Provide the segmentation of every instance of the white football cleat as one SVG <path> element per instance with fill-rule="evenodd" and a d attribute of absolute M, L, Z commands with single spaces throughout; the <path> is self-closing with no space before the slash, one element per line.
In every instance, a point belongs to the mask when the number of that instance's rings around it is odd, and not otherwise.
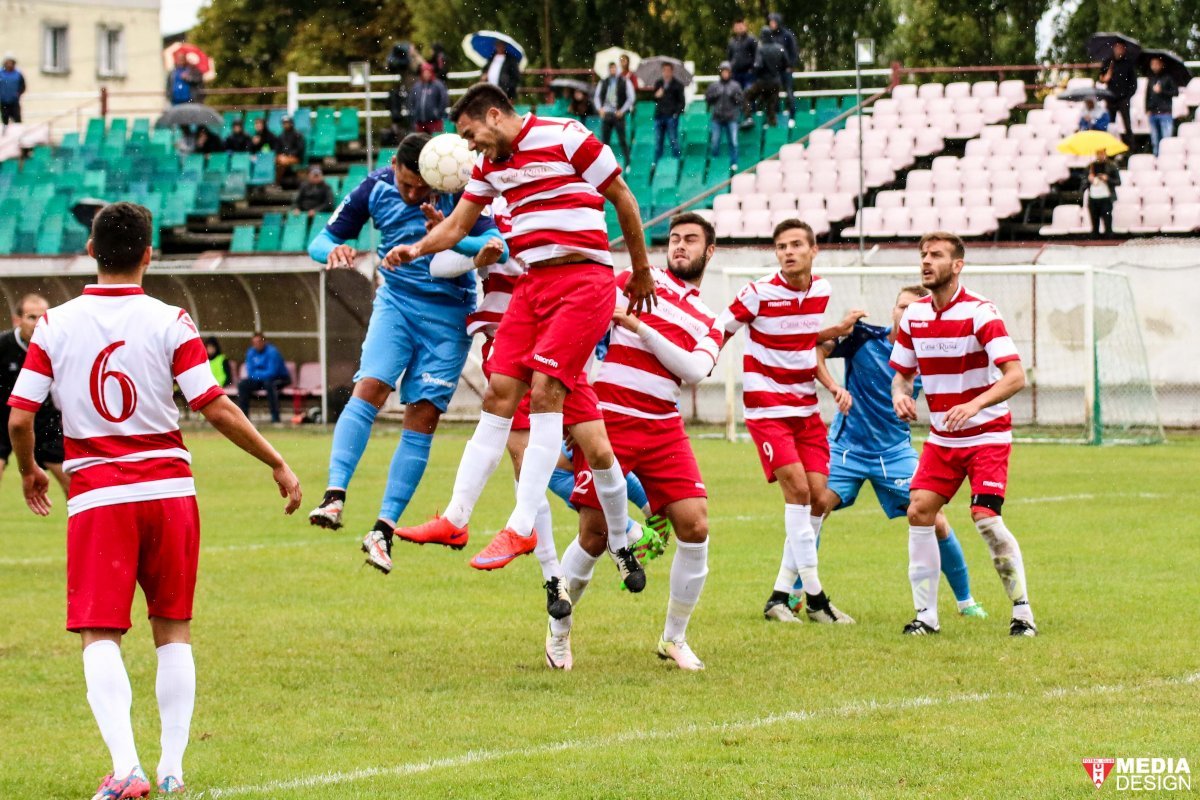
<path fill-rule="evenodd" d="M 327 502 L 324 502 L 311 512 L 308 517 L 311 525 L 337 531 L 343 526 L 342 517 L 344 506 L 344 501 L 339 499 L 332 499 Z"/>
<path fill-rule="evenodd" d="M 390 573 L 393 563 L 390 554 L 390 545 L 381 531 L 373 529 L 364 536 L 361 548 L 363 552 L 367 554 L 367 562 L 385 574 Z"/>
<path fill-rule="evenodd" d="M 573 658 L 570 641 L 570 632 L 560 635 L 554 634 L 548 624 L 545 645 L 545 655 L 546 663 L 549 668 L 570 671 L 573 666 Z"/>
<path fill-rule="evenodd" d="M 674 641 L 663 639 L 657 644 L 657 656 L 663 660 L 673 660 L 679 668 L 688 671 L 701 671 L 705 669 L 705 665 L 696 655 L 685 641 Z"/>

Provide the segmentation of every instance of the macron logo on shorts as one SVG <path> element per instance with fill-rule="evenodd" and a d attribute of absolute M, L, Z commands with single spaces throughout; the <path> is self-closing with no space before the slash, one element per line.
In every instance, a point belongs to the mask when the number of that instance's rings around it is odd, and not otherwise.
<path fill-rule="evenodd" d="M 1001 490 L 1005 489 L 1005 485 L 1001 482 L 991 481 L 984 480 L 986 481 L 982 481 L 982 485 L 991 488 L 995 488 Z"/>
<path fill-rule="evenodd" d="M 559 368 L 559 364 L 556 360 L 542 356 L 538 354 L 533 354 L 533 359 L 538 362 L 556 369 Z"/>
<path fill-rule="evenodd" d="M 434 385 L 449 389 L 456 389 L 456 384 L 437 378 L 426 371 L 421 377 L 423 383 Z"/>

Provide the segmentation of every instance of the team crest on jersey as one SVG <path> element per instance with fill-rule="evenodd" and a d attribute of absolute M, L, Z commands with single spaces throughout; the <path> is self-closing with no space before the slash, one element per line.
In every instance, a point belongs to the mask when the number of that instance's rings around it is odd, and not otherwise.
<path fill-rule="evenodd" d="M 1097 789 L 1101 788 L 1113 768 L 1116 759 L 1110 758 L 1084 758 L 1082 763 L 1085 770 Z"/>

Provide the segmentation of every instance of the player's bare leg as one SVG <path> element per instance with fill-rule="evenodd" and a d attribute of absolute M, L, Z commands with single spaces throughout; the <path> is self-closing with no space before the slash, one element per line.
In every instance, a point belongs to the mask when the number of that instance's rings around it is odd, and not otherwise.
<path fill-rule="evenodd" d="M 626 589 L 634 593 L 642 591 L 645 586 L 645 572 L 630 548 L 628 532 L 628 500 L 626 479 L 612 449 L 603 422 L 596 420 L 571 426 L 571 435 L 587 461 L 607 526 L 607 548 L 617 567 Z"/>
<path fill-rule="evenodd" d="M 105 743 L 112 757 L 112 770 L 101 783 L 96 796 L 118 798 L 147 796 L 151 787 L 138 759 L 131 722 L 132 690 L 122 657 L 121 646 L 123 631 L 110 629 L 85 629 L 80 631 L 87 698 Z"/>
<path fill-rule="evenodd" d="M 156 688 L 161 724 L 161 755 L 157 770 L 155 783 L 161 793 L 185 792 L 182 760 L 189 738 L 191 720 L 195 702 L 196 675 L 190 640 L 190 621 L 151 617 L 150 621 L 158 657 Z"/>
<path fill-rule="evenodd" d="M 905 635 L 924 635 L 938 633 L 940 629 L 937 607 L 937 596 L 941 565 L 941 559 L 936 537 L 936 519 L 948 499 L 930 490 L 915 489 L 911 493 L 908 512 L 909 530 L 909 577 L 916 616 L 904 629 Z"/>
<path fill-rule="evenodd" d="M 663 512 L 671 522 L 676 533 L 677 545 L 672 561 L 669 598 L 663 635 L 656 647 L 659 658 L 672 660 L 682 669 L 692 671 L 704 670 L 704 664 L 695 654 L 686 641 L 687 625 L 699 599 L 707 576 L 708 529 L 707 500 L 703 497 L 680 500 L 668 505 Z"/>
<path fill-rule="evenodd" d="M 976 496 L 972 499 L 974 503 L 987 502 L 995 508 L 973 504 L 972 517 L 991 554 L 994 566 L 1013 605 L 1013 614 L 1010 624 L 1010 635 L 1032 637 L 1038 635 L 1028 597 L 1022 555 L 1018 542 L 1008 529 L 999 513 L 999 507 L 1003 502 L 994 496 Z"/>

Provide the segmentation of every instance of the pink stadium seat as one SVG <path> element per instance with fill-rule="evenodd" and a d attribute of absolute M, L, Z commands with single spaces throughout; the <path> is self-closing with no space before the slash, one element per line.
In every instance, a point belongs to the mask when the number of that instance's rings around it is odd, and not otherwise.
<path fill-rule="evenodd" d="M 796 205 L 798 212 L 801 216 L 816 209 L 824 210 L 826 205 L 826 198 L 824 194 L 819 192 L 811 192 L 804 195 L 798 196 Z"/>
<path fill-rule="evenodd" d="M 907 235 L 911 226 L 909 210 L 903 207 L 883 209 L 882 224 L 880 229 L 869 234 L 874 238 L 888 238 Z"/>
<path fill-rule="evenodd" d="M 1187 185 L 1177 185 L 1173 187 L 1164 187 L 1164 194 L 1171 198 L 1173 205 L 1177 206 L 1200 203 L 1200 187 L 1189 184 Z"/>
<path fill-rule="evenodd" d="M 754 195 L 756 192 L 756 176 L 752 174 L 734 176 L 731 183 L 731 193 L 735 195 L 744 196 Z"/>
<path fill-rule="evenodd" d="M 945 230 L 958 233 L 968 231 L 970 226 L 967 209 L 960 207 L 938 208 L 940 223 Z"/>
<path fill-rule="evenodd" d="M 768 196 L 765 194 L 756 194 L 752 195 L 746 195 L 741 197 L 741 208 L 744 213 L 755 211 L 760 211 L 768 209 Z"/>
<path fill-rule="evenodd" d="M 1093 78 L 1083 77 L 1073 77 L 1068 80 L 1066 88 L 1069 90 L 1079 88 L 1090 88 L 1094 87 L 1096 83 Z"/>
<path fill-rule="evenodd" d="M 1045 171 L 1047 179 L 1052 185 L 1068 179 L 1070 176 L 1070 169 L 1068 157 L 1056 153 L 1045 156 L 1042 160 L 1042 169 Z"/>
<path fill-rule="evenodd" d="M 820 146 L 827 150 L 831 149 L 834 137 L 834 131 L 827 129 L 819 129 L 811 131 L 808 142 L 809 148 L 813 149 Z"/>
<path fill-rule="evenodd" d="M 935 157 L 931 163 L 931 170 L 936 177 L 939 173 L 950 172 L 959 172 L 959 160 L 957 156 L 949 155 Z"/>
<path fill-rule="evenodd" d="M 989 205 L 967 208 L 968 228 L 969 235 L 978 236 L 986 236 L 994 234 L 998 231 L 998 224 L 995 209 Z"/>
<path fill-rule="evenodd" d="M 961 177 L 961 184 L 964 189 L 969 188 L 981 188 L 990 186 L 991 180 L 990 175 L 991 169 L 973 169 L 960 173 Z"/>
<path fill-rule="evenodd" d="M 797 206 L 796 195 L 790 192 L 780 192 L 769 195 L 767 203 L 768 209 L 772 211 L 783 210 L 790 212 L 794 212 Z"/>
<path fill-rule="evenodd" d="M 980 111 L 986 123 L 990 125 L 1002 122 L 1008 119 L 1010 115 L 1010 107 L 1009 102 L 1005 97 L 997 96 L 982 98 L 982 105 Z"/>
<path fill-rule="evenodd" d="M 977 112 L 960 114 L 956 120 L 957 124 L 956 133 L 954 138 L 963 139 L 967 139 L 979 136 L 986 123 L 981 112 Z"/>
<path fill-rule="evenodd" d="M 1084 211 L 1081 206 L 1070 204 L 1064 204 L 1053 207 L 1051 225 L 1040 227 L 1039 236 L 1064 236 L 1077 234 L 1084 221 Z"/>
<path fill-rule="evenodd" d="M 1135 154 L 1129 156 L 1126 167 L 1131 173 L 1138 172 L 1154 172 L 1157 168 L 1157 161 L 1155 156 L 1151 154 Z"/>
<path fill-rule="evenodd" d="M 857 193 L 843 193 L 839 192 L 825 196 L 825 206 L 829 220 L 839 221 L 853 217 L 856 211 Z"/>
<path fill-rule="evenodd" d="M 1200 77 L 1193 77 L 1184 89 L 1182 95 L 1189 106 L 1192 107 L 1200 106 Z"/>
<path fill-rule="evenodd" d="M 935 194 L 949 190 L 959 191 L 962 186 L 962 181 L 960 173 L 956 171 L 943 171 L 933 173 L 933 186 Z"/>
<path fill-rule="evenodd" d="M 884 209 L 895 207 L 901 207 L 905 205 L 905 192 L 898 190 L 880 191 L 875 198 L 875 207 Z"/>
<path fill-rule="evenodd" d="M 1173 137 L 1162 140 L 1160 143 L 1159 158 L 1177 155 L 1181 157 L 1186 153 L 1186 141 L 1178 137 Z"/>
<path fill-rule="evenodd" d="M 965 98 L 970 96 L 971 92 L 971 84 L 967 82 L 953 82 L 945 86 L 944 95 L 947 98 Z"/>
<path fill-rule="evenodd" d="M 804 215 L 803 220 L 808 223 L 813 230 L 815 236 L 819 237 L 828 235 L 831 230 L 830 219 L 824 210 L 815 209 Z"/>
<path fill-rule="evenodd" d="M 1134 228 L 1140 226 L 1141 218 L 1140 208 L 1122 200 L 1114 202 L 1113 215 L 1113 230 L 1117 233 L 1129 233 Z"/>
<path fill-rule="evenodd" d="M 320 362 L 307 362 L 299 365 L 296 375 L 296 380 L 292 386 L 286 387 L 282 390 L 282 395 L 294 397 L 294 412 L 298 415 L 301 411 L 304 398 L 311 397 L 319 397 L 323 392 L 323 382 Z"/>
<path fill-rule="evenodd" d="M 1011 140 L 1019 140 L 1036 138 L 1031 126 L 1024 123 L 1017 123 L 1012 125 L 1008 126 L 1007 138 Z"/>
<path fill-rule="evenodd" d="M 1003 125 L 987 125 L 980 133 L 980 138 L 991 141 L 1007 139 L 1007 127 Z"/>
<path fill-rule="evenodd" d="M 1152 191 L 1161 191 L 1163 184 L 1163 174 L 1156 171 L 1132 171 L 1128 173 L 1128 184 L 1137 187 L 1141 192 Z"/>
<path fill-rule="evenodd" d="M 992 186 L 992 205 L 996 209 L 998 218 L 1005 219 L 1021 213 L 1023 207 L 1016 189 L 1011 187 L 1000 187 Z"/>
<path fill-rule="evenodd" d="M 940 216 L 939 211 L 935 208 L 929 207 L 912 208 L 910 223 L 910 236 L 919 237 L 925 233 L 940 229 Z"/>
<path fill-rule="evenodd" d="M 1173 208 L 1172 224 L 1163 226 L 1162 231 L 1166 233 L 1190 233 L 1200 229 L 1200 202 L 1181 204 L 1177 201 Z"/>
<path fill-rule="evenodd" d="M 1042 157 L 1038 155 L 1019 155 L 1011 160 L 1010 166 L 1018 172 L 1022 172 L 1040 168 L 1042 160 Z"/>
<path fill-rule="evenodd" d="M 770 238 L 774 228 L 771 212 L 764 210 L 759 211 L 744 211 L 742 217 L 742 227 L 740 235 L 744 238 Z"/>
<path fill-rule="evenodd" d="M 873 130 L 872 116 L 861 116 L 856 115 L 848 118 L 845 122 L 844 130 L 848 131 L 857 132 L 861 118 L 863 131 Z"/>
<path fill-rule="evenodd" d="M 889 162 L 891 169 L 895 171 L 906 169 L 914 163 L 916 158 L 915 147 L 911 142 L 902 139 L 895 141 L 890 141 L 882 154 Z"/>
<path fill-rule="evenodd" d="M 944 148 L 945 144 L 943 135 L 938 128 L 928 128 L 918 129 L 916 140 L 913 147 L 913 154 L 916 156 L 927 156 L 940 151 Z"/>
<path fill-rule="evenodd" d="M 1018 195 L 1021 199 L 1030 200 L 1045 194 L 1049 191 L 1050 185 L 1041 169 L 1019 172 L 1018 187 Z"/>
<path fill-rule="evenodd" d="M 973 207 L 992 206 L 992 195 L 989 189 L 986 187 L 973 188 L 964 182 L 965 186 L 964 190 L 962 194 L 961 204 L 966 207 Z"/>
<path fill-rule="evenodd" d="M 1012 159 L 1016 158 L 1022 145 L 1019 140 L 1011 139 L 992 140 L 992 154 L 993 162 L 999 164 L 1005 164 L 1010 163 Z"/>
<path fill-rule="evenodd" d="M 881 149 L 887 145 L 892 135 L 890 130 L 873 130 L 863 130 L 863 142 L 864 150 L 868 150 L 873 147 L 877 146 Z"/>
<path fill-rule="evenodd" d="M 779 158 L 782 163 L 805 160 L 805 145 L 798 143 L 790 143 L 782 146 L 779 152 Z"/>
<path fill-rule="evenodd" d="M 762 161 L 757 166 L 755 172 L 760 178 L 765 175 L 778 174 L 782 174 L 782 165 L 776 161 Z"/>
<path fill-rule="evenodd" d="M 1052 126 L 1053 125 L 1051 113 L 1043 109 L 1032 109 L 1027 114 L 1025 124 L 1032 129 L 1039 129 Z"/>
<path fill-rule="evenodd" d="M 1200 156 L 1200 136 L 1183 139 L 1185 144 L 1187 159 L 1192 162 Z"/>
<path fill-rule="evenodd" d="M 942 208 L 957 207 L 962 205 L 963 193 L 958 190 L 938 190 L 933 193 L 932 201 L 933 207 Z"/>
<path fill-rule="evenodd" d="M 982 110 L 982 102 L 979 98 L 971 96 L 959 98 L 955 100 L 955 112 L 960 115 L 971 114 L 981 114 Z"/>
<path fill-rule="evenodd" d="M 721 211 L 715 211 L 715 216 L 714 225 L 717 237 L 722 238 L 732 238 L 740 235 L 741 227 L 741 212 L 737 210 L 723 210 Z"/>
<path fill-rule="evenodd" d="M 959 172 L 965 172 L 983 170 L 988 170 L 990 163 L 990 159 L 978 156 L 965 156 L 959 160 Z"/>
<path fill-rule="evenodd" d="M 1156 233 L 1160 232 L 1163 228 L 1171 225 L 1173 211 L 1171 203 L 1157 202 L 1151 204 L 1144 204 L 1141 210 L 1141 223 L 1135 226 L 1131 226 L 1130 231 L 1137 234 Z"/>
<path fill-rule="evenodd" d="M 883 227 L 883 210 L 872 207 L 867 207 L 860 210 L 855 217 L 855 223 L 843 231 L 843 236 L 850 237 L 857 237 L 861 234 L 868 237 L 873 236 Z"/>
<path fill-rule="evenodd" d="M 899 105 L 895 99 L 889 98 L 883 98 L 875 102 L 871 107 L 876 115 L 884 114 L 885 115 L 895 116 L 899 114 Z"/>
<path fill-rule="evenodd" d="M 712 224 L 714 223 L 715 215 L 712 209 L 697 209 L 693 212 Z"/>
<path fill-rule="evenodd" d="M 920 130 L 929 127 L 929 119 L 925 112 L 920 110 L 914 111 L 906 108 L 906 110 L 899 118 L 899 126 L 915 130 Z"/>
<path fill-rule="evenodd" d="M 920 134 L 928 129 L 924 127 L 911 127 L 902 125 L 891 129 L 887 131 L 887 140 L 889 145 L 898 144 L 911 144 L 915 142 Z"/>
<path fill-rule="evenodd" d="M 769 209 L 772 230 L 782 221 L 793 218 L 797 216 L 795 209 Z"/>
<path fill-rule="evenodd" d="M 998 84 L 994 81 L 979 81 L 971 85 L 971 93 L 973 97 L 983 98 L 994 97 L 998 95 Z"/>
<path fill-rule="evenodd" d="M 796 193 L 802 193 L 808 191 L 811 185 L 811 175 L 806 162 L 787 162 L 783 176 L 784 190 Z"/>
<path fill-rule="evenodd" d="M 740 196 L 729 194 L 720 194 L 713 197 L 713 211 L 717 213 L 740 210 Z"/>
<path fill-rule="evenodd" d="M 777 171 L 757 174 L 756 188 L 759 193 L 769 194 L 782 191 L 784 183 L 782 173 Z"/>
<path fill-rule="evenodd" d="M 932 192 L 921 190 L 910 190 L 906 189 L 903 193 L 904 204 L 911 209 L 918 208 L 926 208 L 932 206 L 934 196 Z"/>
<path fill-rule="evenodd" d="M 1019 177 L 1017 173 L 1009 169 L 998 169 L 990 172 L 990 184 L 994 190 L 999 188 L 1008 189 L 1017 189 L 1019 182 Z"/>
<path fill-rule="evenodd" d="M 1020 79 L 1010 79 L 999 82 L 998 91 L 999 95 L 1009 101 L 1010 107 L 1026 102 L 1027 96 L 1024 81 Z"/>
<path fill-rule="evenodd" d="M 930 124 L 933 125 L 935 121 L 940 122 L 944 121 L 952 123 L 955 112 L 955 104 L 954 100 L 947 98 L 930 98 L 925 101 L 925 108 L 927 116 L 930 118 Z"/>
<path fill-rule="evenodd" d="M 906 190 L 917 190 L 932 191 L 933 187 L 933 173 L 929 170 L 911 170 L 907 176 L 905 186 Z"/>
<path fill-rule="evenodd" d="M 895 180 L 896 174 L 889 161 L 886 157 L 869 158 L 864 162 L 866 182 L 869 187 L 874 188 L 890 183 Z"/>
<path fill-rule="evenodd" d="M 937 82 L 931 82 L 922 84 L 918 86 L 918 97 L 926 100 L 931 99 L 940 98 L 944 96 L 944 85 Z"/>

